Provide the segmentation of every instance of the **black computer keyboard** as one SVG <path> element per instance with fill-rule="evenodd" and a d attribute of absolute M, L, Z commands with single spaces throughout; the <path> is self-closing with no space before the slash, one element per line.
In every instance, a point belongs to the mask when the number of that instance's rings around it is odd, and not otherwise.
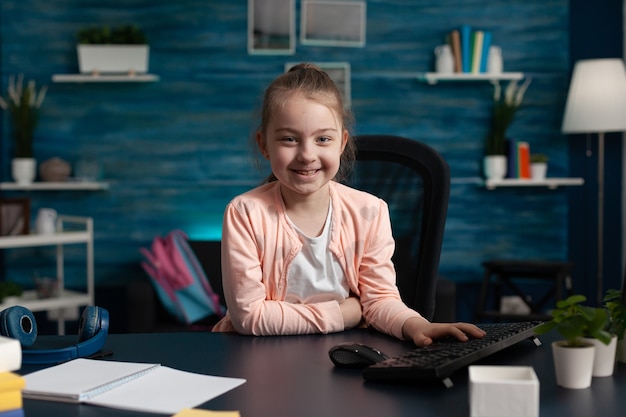
<path fill-rule="evenodd" d="M 451 386 L 449 376 L 457 370 L 473 363 L 480 359 L 513 345 L 525 339 L 534 338 L 536 346 L 540 344 L 533 330 L 542 322 L 536 321 L 531 322 L 499 323 L 477 324 L 487 333 L 482 339 L 471 339 L 466 342 L 461 342 L 456 339 L 441 339 L 426 347 L 421 347 L 382 361 L 364 369 L 363 375 L 366 380 L 377 381 L 402 381 L 428 379 L 441 379 L 446 385 Z"/>

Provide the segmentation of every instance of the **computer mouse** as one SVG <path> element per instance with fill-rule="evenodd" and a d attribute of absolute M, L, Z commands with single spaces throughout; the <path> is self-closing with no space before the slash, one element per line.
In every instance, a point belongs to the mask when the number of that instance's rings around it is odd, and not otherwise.
<path fill-rule="evenodd" d="M 363 368 L 382 361 L 389 358 L 384 353 L 372 347 L 359 343 L 348 342 L 333 346 L 329 351 L 329 355 L 331 360 L 335 366 L 345 368 Z"/>

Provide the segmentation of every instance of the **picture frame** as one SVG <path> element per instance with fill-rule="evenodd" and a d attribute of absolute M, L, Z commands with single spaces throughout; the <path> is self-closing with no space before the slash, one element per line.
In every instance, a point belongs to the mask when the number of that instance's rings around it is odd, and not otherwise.
<path fill-rule="evenodd" d="M 293 55 L 295 52 L 295 42 L 296 38 L 295 29 L 295 0 L 248 0 L 248 54 L 275 55 Z"/>
<path fill-rule="evenodd" d="M 335 83 L 343 95 L 344 105 L 347 108 L 351 108 L 351 67 L 349 62 L 311 62 L 327 73 Z M 285 72 L 298 63 L 294 62 L 287 62 L 285 65 Z"/>
<path fill-rule="evenodd" d="M 364 47 L 366 42 L 366 1 L 340 1 L 318 0 L 303 0 L 301 7 L 301 27 L 300 40 L 303 45 L 358 47 Z"/>
<path fill-rule="evenodd" d="M 29 234 L 30 230 L 30 200 L 27 198 L 0 198 L 0 236 L 11 236 Z"/>

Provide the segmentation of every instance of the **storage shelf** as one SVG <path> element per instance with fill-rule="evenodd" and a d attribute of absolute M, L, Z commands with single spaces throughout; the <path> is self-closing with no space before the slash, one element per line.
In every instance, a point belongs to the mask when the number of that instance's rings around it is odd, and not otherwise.
<path fill-rule="evenodd" d="M 70 290 L 64 289 L 59 291 L 58 296 L 47 298 L 38 298 L 35 290 L 30 290 L 24 291 L 20 297 L 6 297 L 3 303 L 0 304 L 0 311 L 15 305 L 22 306 L 32 311 L 45 311 L 58 309 L 62 309 L 70 307 L 78 307 L 92 304 L 91 297 L 86 293 L 82 293 Z"/>
<path fill-rule="evenodd" d="M 105 182 L 69 181 L 64 182 L 35 182 L 25 185 L 12 182 L 4 182 L 0 183 L 0 190 L 42 191 L 49 190 L 106 190 L 109 188 L 109 184 Z"/>
<path fill-rule="evenodd" d="M 547 178 L 544 180 L 522 179 L 507 179 L 497 180 L 489 179 L 485 181 L 484 185 L 488 190 L 492 190 L 498 187 L 547 187 L 550 189 L 555 189 L 560 186 L 579 186 L 584 184 L 584 178 Z"/>
<path fill-rule="evenodd" d="M 432 85 L 438 82 L 447 82 L 451 81 L 455 82 L 459 81 L 463 82 L 482 81 L 488 81 L 494 83 L 501 80 L 519 80 L 525 77 L 522 72 L 506 72 L 497 74 L 485 73 L 460 73 L 444 74 L 433 72 L 418 74 L 418 79 Z"/>
<path fill-rule="evenodd" d="M 141 74 L 129 75 L 125 74 L 117 75 L 108 74 L 104 75 L 82 74 L 55 74 L 51 77 L 53 82 L 62 83 L 79 83 L 90 82 L 94 83 L 105 82 L 156 82 L 160 80 L 159 76 L 152 74 Z"/>
<path fill-rule="evenodd" d="M 26 235 L 4 236 L 0 237 L 0 249 L 5 248 L 31 247 L 61 244 L 84 243 L 90 239 L 89 232 L 87 231 L 70 231 L 68 232 L 62 232 L 51 234 L 30 234 Z"/>

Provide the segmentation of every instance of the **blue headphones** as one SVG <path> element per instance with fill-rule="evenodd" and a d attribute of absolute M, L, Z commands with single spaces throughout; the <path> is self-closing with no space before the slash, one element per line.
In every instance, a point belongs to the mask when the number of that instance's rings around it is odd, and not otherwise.
<path fill-rule="evenodd" d="M 23 348 L 33 345 L 37 336 L 37 327 L 33 312 L 22 306 L 12 306 L 0 312 L 0 334 L 18 340 L 22 346 L 22 364 L 42 364 L 55 363 L 92 355 L 101 350 L 106 340 L 109 324 L 109 314 L 106 309 L 87 305 L 80 319 L 78 340 L 76 344 L 64 348 L 43 350 L 31 350 Z"/>

